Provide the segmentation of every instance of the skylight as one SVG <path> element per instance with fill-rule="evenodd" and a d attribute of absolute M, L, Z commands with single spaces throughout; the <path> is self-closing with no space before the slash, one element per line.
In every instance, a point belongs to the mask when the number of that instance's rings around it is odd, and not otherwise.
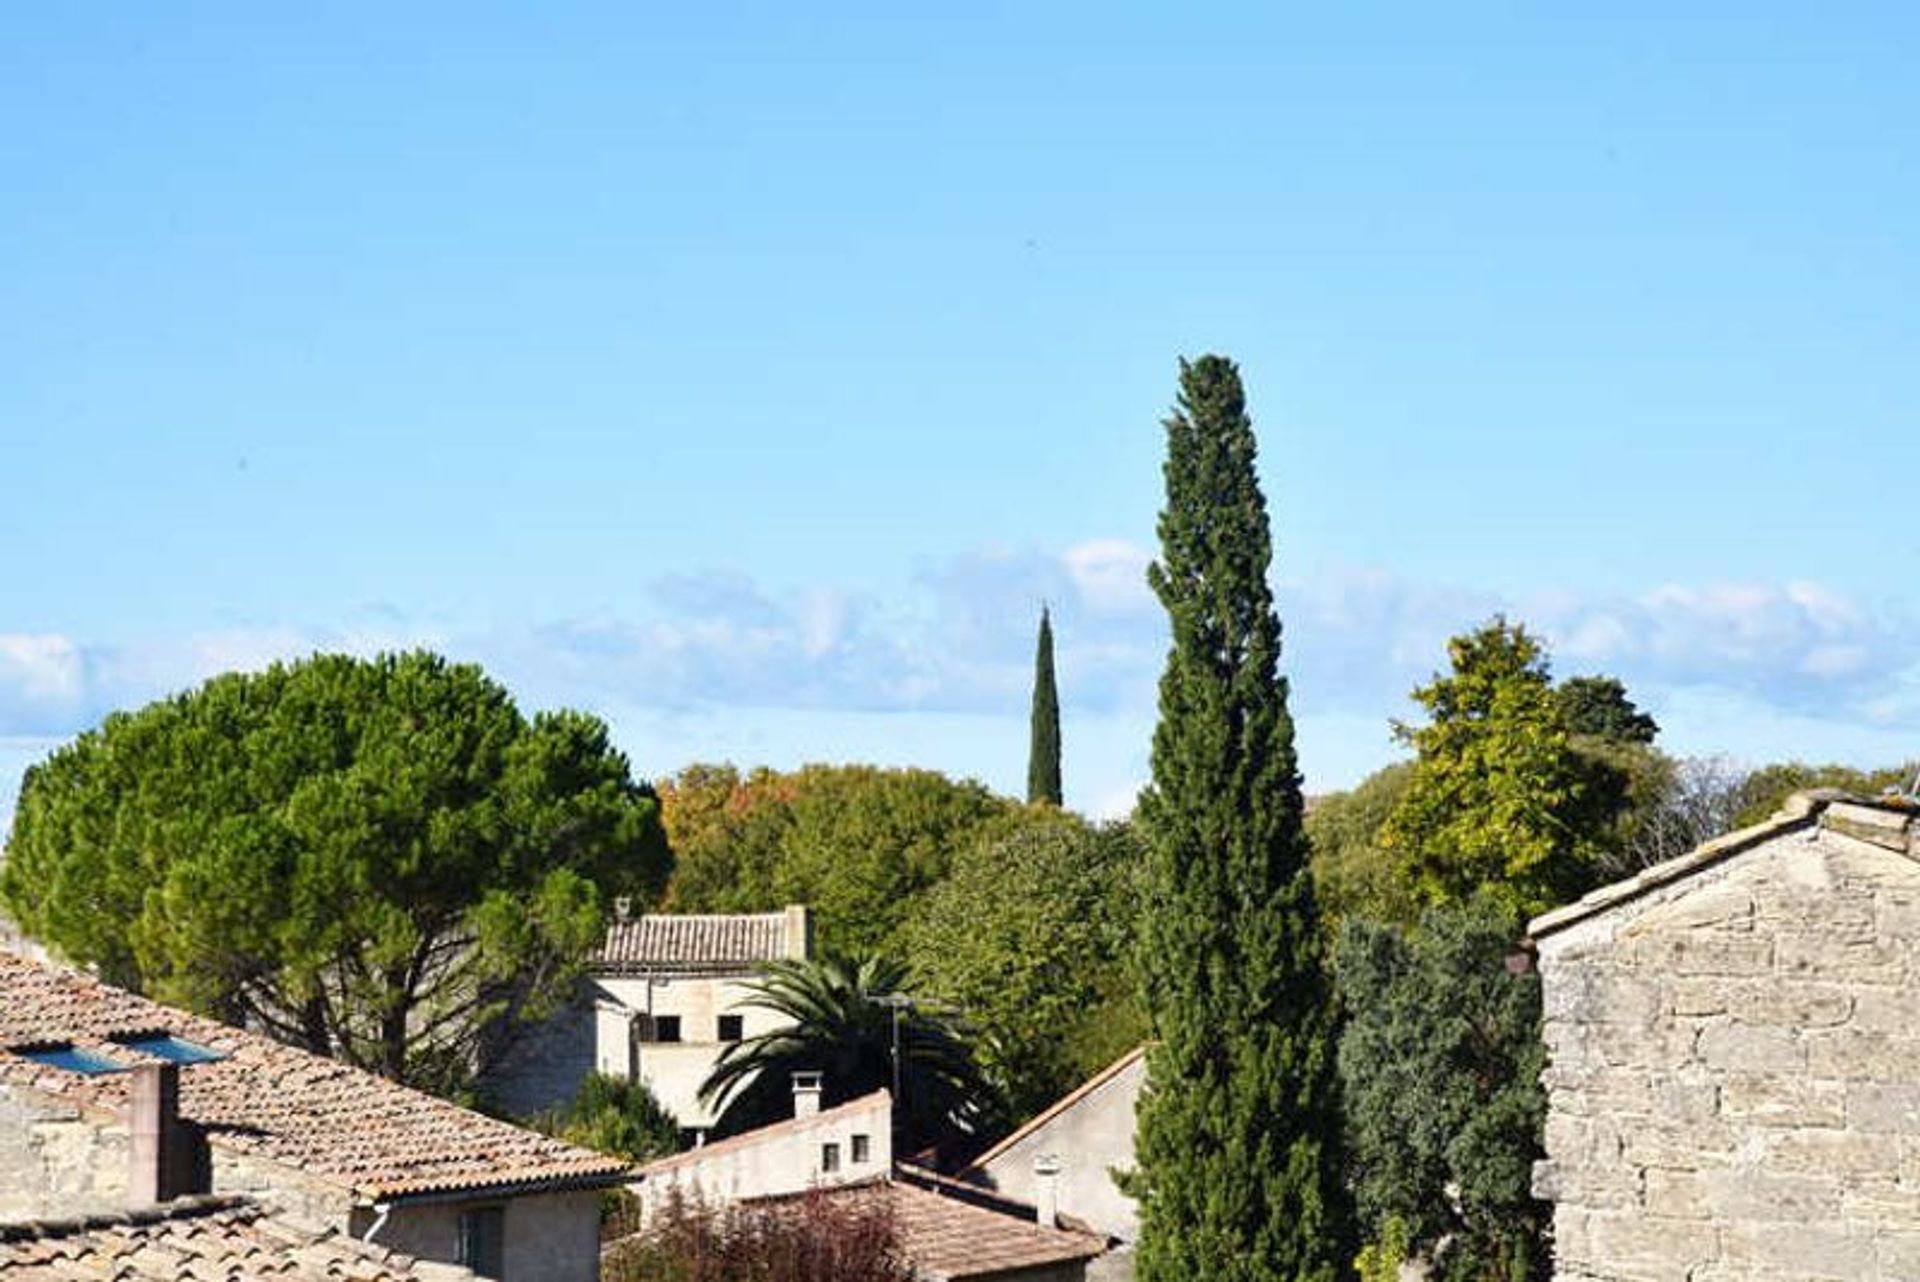
<path fill-rule="evenodd" d="M 53 1068 L 86 1075 L 97 1075 L 126 1071 L 128 1066 L 97 1052 L 75 1047 L 69 1043 L 14 1050 L 22 1057 Z"/>
<path fill-rule="evenodd" d="M 171 1034 L 158 1034 L 122 1039 L 118 1043 L 130 1049 L 152 1057 L 183 1065 L 195 1064 L 219 1060 L 226 1057 L 221 1053 Z"/>

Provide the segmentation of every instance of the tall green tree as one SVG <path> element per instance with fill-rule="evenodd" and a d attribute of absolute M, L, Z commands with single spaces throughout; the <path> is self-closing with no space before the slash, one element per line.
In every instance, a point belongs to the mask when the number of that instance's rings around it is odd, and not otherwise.
<path fill-rule="evenodd" d="M 1062 805 L 1060 718 L 1054 659 L 1054 642 L 1049 610 L 1043 606 L 1037 641 L 1030 725 L 1030 749 L 1028 769 L 1027 801 L 1031 804 Z"/>
<path fill-rule="evenodd" d="M 452 1090 L 482 1051 L 557 1006 L 600 938 L 601 906 L 612 894 L 657 895 L 669 868 L 656 805 L 596 718 L 566 711 L 523 718 L 506 692 L 477 668 L 414 652 L 366 660 L 336 655 L 215 678 L 192 692 L 109 718 L 27 774 L 0 875 L 0 898 L 23 929 L 114 981 L 415 1084 Z"/>
<path fill-rule="evenodd" d="M 949 877 L 927 894 L 900 939 L 917 983 L 927 994 L 960 1010 L 980 1035 L 980 1056 L 1017 1120 L 1028 1118 L 1145 1038 L 1144 1024 L 1127 965 L 1139 910 L 1140 850 L 1129 825 L 1094 828 L 1069 812 L 1036 807 L 1042 819 L 961 852 Z"/>
<path fill-rule="evenodd" d="M 1518 913 L 1533 914 L 1578 895 L 1595 882 L 1629 788 L 1619 766 L 1600 755 L 1582 752 L 1568 729 L 1542 646 L 1524 627 L 1500 617 L 1449 642 L 1450 671 L 1412 694 L 1429 715 L 1427 725 L 1395 728 L 1417 754 L 1405 791 L 1381 832 L 1382 844 L 1425 906 L 1464 902 L 1484 887 L 1494 888 Z"/>
<path fill-rule="evenodd" d="M 690 767 L 661 787 L 677 862 L 669 899 L 676 912 L 766 911 L 786 903 L 809 903 L 815 911 L 817 939 L 823 950 L 863 953 L 892 950 L 896 932 L 926 891 L 947 876 L 954 855 L 985 834 L 1021 823 L 1023 807 L 971 780 L 953 780 L 935 771 L 855 765 L 810 765 L 786 774 L 757 769 L 743 779 L 732 767 Z"/>
<path fill-rule="evenodd" d="M 1545 1057 L 1539 1033 L 1541 1000 L 1538 975 L 1506 964 L 1525 925 L 1499 897 L 1483 893 L 1464 904 L 1429 910 L 1408 928 L 1350 918 L 1340 929 L 1336 973 L 1348 1018 L 1339 1053 L 1349 1136 L 1350 1172 L 1362 1219 L 1381 1246 L 1402 1232 L 1401 1253 L 1410 1248 L 1434 1261 L 1436 1277 L 1451 1282 L 1527 1282 L 1549 1275 L 1548 1206 L 1532 1198 L 1531 1165 L 1539 1157 L 1545 1098 L 1539 1081 Z"/>
<path fill-rule="evenodd" d="M 1137 812 L 1149 848 L 1149 900 L 1139 961 L 1143 995 L 1157 1040 L 1148 1057 L 1150 1086 L 1139 1105 L 1134 1189 L 1140 1201 L 1139 1276 L 1146 1282 L 1334 1279 L 1353 1257 L 1340 1172 L 1333 1005 L 1325 976 L 1285 680 L 1277 674 L 1281 640 L 1267 579 L 1271 550 L 1266 505 L 1255 474 L 1256 444 L 1237 368 L 1223 357 L 1205 356 L 1181 366 L 1181 394 L 1166 427 L 1166 505 L 1159 518 L 1161 557 L 1149 570 L 1150 584 L 1169 614 L 1173 641 L 1159 689 L 1160 717 L 1153 740 L 1152 781 Z"/>

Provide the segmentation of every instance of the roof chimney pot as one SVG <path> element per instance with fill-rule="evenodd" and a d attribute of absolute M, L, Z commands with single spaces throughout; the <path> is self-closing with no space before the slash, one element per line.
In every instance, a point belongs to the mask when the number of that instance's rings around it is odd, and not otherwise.
<path fill-rule="evenodd" d="M 815 1116 L 819 1113 L 821 1104 L 823 1073 L 815 1071 L 793 1073 L 792 1078 L 794 1105 L 794 1117 L 798 1119 Z"/>

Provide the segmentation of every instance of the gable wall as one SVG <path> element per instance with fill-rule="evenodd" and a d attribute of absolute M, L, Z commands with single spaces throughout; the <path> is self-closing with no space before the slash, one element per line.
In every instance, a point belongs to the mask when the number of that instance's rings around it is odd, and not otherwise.
<path fill-rule="evenodd" d="M 982 1168 L 997 1191 L 1029 1203 L 1038 1202 L 1034 1160 L 1047 1154 L 1059 1159 L 1058 1209 L 1128 1243 L 1137 1238 L 1137 1203 L 1116 1185 L 1112 1172 L 1134 1168 L 1135 1106 L 1146 1081 L 1146 1057 L 1140 1056 L 1093 1091 L 1003 1151 Z"/>
<path fill-rule="evenodd" d="M 1920 1276 L 1920 868 L 1903 855 L 1829 832 L 1807 829 L 1784 833 L 1719 865 L 1574 924 L 1539 941 L 1550 1110 L 1535 1192 L 1555 1201 L 1556 1277 L 1564 1282 L 1627 1279 L 1838 1279 Z"/>

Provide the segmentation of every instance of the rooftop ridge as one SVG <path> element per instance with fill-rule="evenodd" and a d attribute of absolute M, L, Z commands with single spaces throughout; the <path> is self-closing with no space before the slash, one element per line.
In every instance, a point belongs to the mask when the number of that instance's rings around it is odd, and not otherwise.
<path fill-rule="evenodd" d="M 163 1223 L 211 1217 L 224 1212 L 248 1211 L 256 1215 L 266 1214 L 265 1208 L 253 1198 L 237 1194 L 204 1194 L 184 1197 L 150 1206 L 78 1216 L 30 1219 L 0 1222 L 0 1243 L 68 1236 L 107 1229 L 148 1226 Z"/>
<path fill-rule="evenodd" d="M 639 1167 L 636 1173 L 642 1179 L 669 1171 L 715 1155 L 739 1151 L 766 1139 L 791 1134 L 871 1108 L 882 1102 L 891 1103 L 890 1091 L 882 1088 L 811 1115 L 786 1119 L 656 1160 Z"/>
<path fill-rule="evenodd" d="M 1901 794 L 1870 797 L 1829 787 L 1793 793 L 1773 815 L 1758 823 L 1714 837 L 1690 851 L 1587 893 L 1577 900 L 1536 917 L 1528 923 L 1528 941 L 1533 942 L 1634 899 L 1705 870 L 1786 833 L 1804 829 L 1829 830 L 1909 855 L 1920 854 L 1920 800 Z"/>

